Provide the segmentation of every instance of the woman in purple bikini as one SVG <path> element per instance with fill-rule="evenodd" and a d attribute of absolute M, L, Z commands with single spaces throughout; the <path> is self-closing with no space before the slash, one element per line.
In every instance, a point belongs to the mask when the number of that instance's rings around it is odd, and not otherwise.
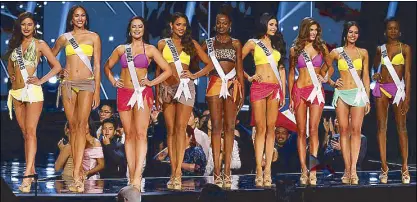
<path fill-rule="evenodd" d="M 392 104 L 396 121 L 402 159 L 402 183 L 406 184 L 410 183 L 410 177 L 407 164 L 408 154 L 408 139 L 406 123 L 406 115 L 409 109 L 411 86 L 411 69 L 412 55 L 410 46 L 399 41 L 401 35 L 400 28 L 400 22 L 396 19 L 392 18 L 385 21 L 386 28 L 384 34 L 387 39 L 387 43 L 377 47 L 377 53 L 374 59 L 374 67 L 381 63 L 381 71 L 374 74 L 372 79 L 377 81 L 376 85 L 372 92 L 376 99 L 377 115 L 377 123 L 378 127 L 377 136 L 382 164 L 381 173 L 379 177 L 381 183 L 387 183 L 388 177 L 388 168 L 386 160 L 386 145 L 387 117 L 389 104 Z"/>

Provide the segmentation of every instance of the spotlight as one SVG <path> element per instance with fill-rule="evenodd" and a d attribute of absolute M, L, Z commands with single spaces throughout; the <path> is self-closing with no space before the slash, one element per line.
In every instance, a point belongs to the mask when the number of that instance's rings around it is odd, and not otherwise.
<path fill-rule="evenodd" d="M 23 7 L 22 3 L 20 6 L 19 4 L 19 8 L 23 8 Z"/>
<path fill-rule="evenodd" d="M 55 39 L 51 39 L 51 42 L 54 43 L 55 41 Z"/>
<path fill-rule="evenodd" d="M 43 7 L 41 6 L 43 5 L 38 5 L 39 8 Z"/>
<path fill-rule="evenodd" d="M 37 23 L 36 28 L 39 29 L 40 27 L 39 23 L 38 25 Z M 36 13 L 35 12 L 35 14 L 36 14 Z"/>
<path fill-rule="evenodd" d="M 8 78 L 6 76 L 4 79 L 4 83 L 7 83 L 8 82 Z"/>
<path fill-rule="evenodd" d="M 46 5 L 47 5 L 47 2 L 45 0 L 43 4 Z"/>
<path fill-rule="evenodd" d="M 205 33 L 204 32 L 200 35 L 203 37 L 205 37 Z"/>
<path fill-rule="evenodd" d="M 282 27 L 281 26 L 280 31 L 283 32 L 284 28 Z"/>
<path fill-rule="evenodd" d="M 1 5 L 1 9 L 4 9 L 4 5 Z"/>
<path fill-rule="evenodd" d="M 65 4 L 65 1 L 62 1 L 62 4 Z"/>
<path fill-rule="evenodd" d="M 113 36 L 109 36 L 108 41 L 113 42 L 114 38 Z"/>
<path fill-rule="evenodd" d="M 293 30 L 296 31 L 298 28 L 298 26 L 293 26 Z"/>
<path fill-rule="evenodd" d="M 9 40 L 5 40 L 5 44 L 8 45 L 9 44 Z"/>
<path fill-rule="evenodd" d="M 48 82 L 52 84 L 58 83 L 57 82 L 57 78 L 58 77 L 54 76 L 50 78 Z"/>

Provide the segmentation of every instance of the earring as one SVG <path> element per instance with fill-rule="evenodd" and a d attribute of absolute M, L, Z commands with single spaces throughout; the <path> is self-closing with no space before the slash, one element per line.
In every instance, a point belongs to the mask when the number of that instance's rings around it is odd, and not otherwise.
<path fill-rule="evenodd" d="M 71 27 L 73 24 L 71 20 L 70 23 Z"/>
<path fill-rule="evenodd" d="M 232 28 L 230 26 L 229 31 L 230 34 L 232 32 Z"/>
<path fill-rule="evenodd" d="M 128 35 L 131 36 L 131 35 L 130 31 Z"/>

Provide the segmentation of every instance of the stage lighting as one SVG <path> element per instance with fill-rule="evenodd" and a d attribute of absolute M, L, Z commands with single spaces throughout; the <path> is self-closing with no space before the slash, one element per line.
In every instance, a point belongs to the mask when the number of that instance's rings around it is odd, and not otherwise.
<path fill-rule="evenodd" d="M 47 2 L 46 1 L 42 4 L 47 5 Z"/>
<path fill-rule="evenodd" d="M 4 5 L 1 5 L 1 9 L 4 9 Z"/>
<path fill-rule="evenodd" d="M 51 39 L 51 42 L 54 43 L 55 41 L 55 39 Z"/>
<path fill-rule="evenodd" d="M 4 79 L 4 83 L 7 83 L 8 82 L 8 78 L 6 76 Z"/>
<path fill-rule="evenodd" d="M 36 28 L 39 29 L 40 27 L 39 23 L 38 25 L 37 23 Z M 35 14 L 36 14 L 36 13 L 35 12 Z"/>
<path fill-rule="evenodd" d="M 9 40 L 5 40 L 5 44 L 8 45 L 9 44 Z"/>
<path fill-rule="evenodd" d="M 56 84 L 57 82 L 57 78 L 58 77 L 54 76 L 50 78 L 48 82 L 52 84 Z"/>
<path fill-rule="evenodd" d="M 65 1 L 62 1 L 62 4 L 65 4 Z"/>
<path fill-rule="evenodd" d="M 298 26 L 293 26 L 293 30 L 296 31 L 298 28 Z"/>
<path fill-rule="evenodd" d="M 114 37 L 113 36 L 109 36 L 108 40 L 111 42 L 115 41 L 114 40 Z"/>
<path fill-rule="evenodd" d="M 204 32 L 200 35 L 203 37 L 205 37 L 205 33 Z"/>
<path fill-rule="evenodd" d="M 280 31 L 283 32 L 284 28 L 282 27 L 281 26 Z"/>
<path fill-rule="evenodd" d="M 23 7 L 22 3 L 20 6 L 19 4 L 19 8 L 23 8 Z"/>

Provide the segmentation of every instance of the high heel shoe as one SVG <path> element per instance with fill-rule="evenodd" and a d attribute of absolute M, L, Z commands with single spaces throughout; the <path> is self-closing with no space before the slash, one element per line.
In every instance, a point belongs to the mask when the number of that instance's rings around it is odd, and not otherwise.
<path fill-rule="evenodd" d="M 221 188 L 223 187 L 223 183 L 222 174 L 218 175 L 217 176 L 214 172 L 213 174 L 214 180 L 214 184 L 220 187 Z"/>
<path fill-rule="evenodd" d="M 388 170 L 389 172 L 388 166 L 386 171 L 383 170 L 383 168 L 381 168 L 381 172 L 379 176 L 380 182 L 380 183 L 385 184 L 387 184 L 388 178 Z"/>
<path fill-rule="evenodd" d="M 270 171 L 268 172 L 264 172 L 263 182 L 263 186 L 267 188 L 271 188 L 272 186 L 271 172 Z"/>
<path fill-rule="evenodd" d="M 181 175 L 179 176 L 175 176 L 173 179 L 173 189 L 176 190 L 181 190 L 182 184 L 181 179 Z"/>
<path fill-rule="evenodd" d="M 137 183 L 131 183 L 131 186 L 135 188 L 140 192 L 141 192 L 142 177 L 141 175 L 139 178 L 139 182 Z"/>
<path fill-rule="evenodd" d="M 167 189 L 173 189 L 173 176 L 170 176 L 170 178 L 168 182 L 167 183 Z"/>
<path fill-rule="evenodd" d="M 23 193 L 29 193 L 31 189 L 31 185 L 33 181 L 33 178 L 25 178 L 22 180 L 22 184 L 19 186 L 19 190 Z"/>
<path fill-rule="evenodd" d="M 313 171 L 309 173 L 309 184 L 313 186 L 316 186 L 317 181 L 316 172 L 317 171 Z"/>
<path fill-rule="evenodd" d="M 230 189 L 232 185 L 232 180 L 231 175 L 228 175 L 224 174 L 223 185 L 224 188 L 226 189 Z"/>
<path fill-rule="evenodd" d="M 401 170 L 402 179 L 402 183 L 405 184 L 409 184 L 410 182 L 410 177 L 408 169 L 407 169 L 404 171 Z"/>
<path fill-rule="evenodd" d="M 81 177 L 78 179 L 74 179 L 73 183 L 69 186 L 69 191 L 74 192 L 75 192 L 79 193 L 84 192 L 84 179 L 85 178 Z"/>
<path fill-rule="evenodd" d="M 263 187 L 263 178 L 262 173 L 258 174 L 257 172 L 255 180 L 255 186 L 258 187 Z"/>
<path fill-rule="evenodd" d="M 343 185 L 344 184 L 350 184 L 351 182 L 351 178 L 350 180 L 351 176 L 350 173 L 346 172 L 345 172 L 341 179 Z"/>
<path fill-rule="evenodd" d="M 355 174 L 351 174 L 350 180 L 350 184 L 353 185 L 358 185 L 359 181 L 358 175 L 357 175 L 355 171 Z"/>
<path fill-rule="evenodd" d="M 307 171 L 303 172 L 303 170 L 300 177 L 300 185 L 305 186 L 308 184 L 308 175 Z"/>

